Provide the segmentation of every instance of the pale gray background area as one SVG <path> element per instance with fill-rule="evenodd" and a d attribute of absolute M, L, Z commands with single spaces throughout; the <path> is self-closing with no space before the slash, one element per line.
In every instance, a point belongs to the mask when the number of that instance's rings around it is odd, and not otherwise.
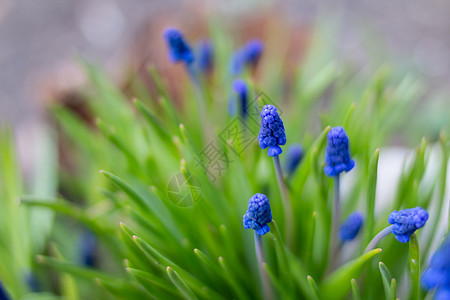
<path fill-rule="evenodd" d="M 129 42 L 141 24 L 153 16 L 173 10 L 181 9 L 180 3 L 190 5 L 190 0 L 39 0 L 0 0 L 0 123 L 6 121 L 18 124 L 37 114 L 38 100 L 31 82 L 36 82 L 36 77 L 78 53 L 89 59 L 106 64 L 122 53 L 123 45 Z M 404 61 L 424 77 L 430 85 L 439 88 L 445 87 L 450 74 L 450 1 L 446 0 L 411 1 L 373 0 L 318 1 L 306 0 L 277 1 L 276 7 L 285 12 L 290 21 L 306 24 L 313 21 L 316 15 L 324 10 L 331 10 L 339 13 L 342 24 L 341 36 L 342 42 L 341 50 L 344 55 L 358 57 L 358 53 L 364 50 L 356 37 L 361 35 L 361 24 L 365 24 L 386 43 L 382 45 L 383 53 Z M 240 1 L 229 1 L 225 6 L 223 1 L 214 1 L 229 13 L 230 7 L 238 11 Z"/>

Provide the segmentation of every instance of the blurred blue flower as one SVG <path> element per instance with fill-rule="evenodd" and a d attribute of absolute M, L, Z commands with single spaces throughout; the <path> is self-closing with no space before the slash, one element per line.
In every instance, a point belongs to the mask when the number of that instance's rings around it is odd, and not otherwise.
<path fill-rule="evenodd" d="M 338 236 L 341 242 L 349 241 L 355 238 L 359 231 L 363 223 L 363 215 L 359 212 L 355 212 L 351 214 L 350 214 L 348 218 L 342 223 L 339 229 Z"/>
<path fill-rule="evenodd" d="M 9 300 L 10 298 L 3 285 L 0 279 L 0 300 Z"/>
<path fill-rule="evenodd" d="M 198 59 L 198 67 L 200 71 L 200 72 L 208 74 L 211 73 L 214 67 L 214 52 L 212 44 L 210 40 L 203 40 L 200 44 L 199 48 Z"/>
<path fill-rule="evenodd" d="M 237 79 L 233 82 L 232 86 L 233 94 L 230 100 L 234 102 L 234 103 L 238 102 L 240 107 L 240 112 L 241 116 L 245 118 L 247 116 L 248 110 L 247 112 L 248 98 L 248 94 L 247 85 L 245 81 L 241 79 Z M 234 109 L 234 113 L 235 115 L 235 111 Z"/>
<path fill-rule="evenodd" d="M 269 105 L 264 105 L 264 106 L 261 112 L 261 128 L 259 132 L 258 138 L 259 144 L 262 150 L 269 147 L 268 152 L 268 156 L 276 156 L 282 153 L 282 148 L 278 145 L 285 145 L 286 141 L 285 129 L 282 121 L 278 114 L 276 107 Z"/>
<path fill-rule="evenodd" d="M 328 132 L 327 139 L 327 144 L 325 152 L 325 164 L 324 171 L 326 175 L 331 177 L 339 175 L 340 173 L 344 171 L 348 172 L 354 167 L 355 163 L 350 157 L 349 150 L 349 141 L 345 131 L 342 127 L 338 126 L 333 128 Z"/>
<path fill-rule="evenodd" d="M 182 33 L 178 30 L 173 28 L 168 28 L 164 33 L 164 38 L 167 44 L 168 48 L 168 56 L 170 61 L 174 63 L 180 62 L 184 62 L 188 65 L 194 61 L 194 55 L 190 47 L 186 42 L 183 37 Z"/>
<path fill-rule="evenodd" d="M 78 242 L 79 250 L 79 254 L 80 262 L 84 265 L 90 267 L 91 267 L 95 266 L 96 262 L 96 257 L 97 239 L 95 235 L 91 232 L 89 231 L 84 231 L 81 235 Z"/>
<path fill-rule="evenodd" d="M 264 46 L 263 42 L 257 39 L 252 39 L 247 42 L 244 46 L 239 49 L 233 54 L 230 65 L 230 70 L 233 75 L 238 75 L 243 71 L 244 67 L 249 66 L 255 68 L 257 65 L 262 54 Z"/>
<path fill-rule="evenodd" d="M 285 169 L 288 176 L 291 176 L 294 172 L 302 160 L 304 155 L 304 151 L 301 145 L 299 144 L 292 144 L 287 150 L 287 152 L 285 162 Z"/>
<path fill-rule="evenodd" d="M 434 299 L 444 300 L 445 299 L 450 299 L 450 234 L 436 251 L 433 255 L 430 261 L 429 266 L 422 274 L 421 279 L 421 285 L 427 290 L 437 289 L 436 290 Z"/>
<path fill-rule="evenodd" d="M 266 225 L 272 221 L 272 214 L 269 201 L 267 197 L 263 194 L 257 193 L 250 198 L 248 206 L 248 209 L 243 217 L 244 229 L 251 229 L 255 230 L 258 235 L 263 235 L 270 231 L 270 226 Z"/>
<path fill-rule="evenodd" d="M 399 211 L 394 210 L 388 217 L 388 222 L 393 225 L 392 232 L 397 240 L 403 243 L 407 243 L 410 239 L 410 235 L 414 233 L 418 229 L 424 226 L 428 218 L 428 214 L 426 210 L 420 207 L 416 207 L 414 208 L 401 210 Z"/>

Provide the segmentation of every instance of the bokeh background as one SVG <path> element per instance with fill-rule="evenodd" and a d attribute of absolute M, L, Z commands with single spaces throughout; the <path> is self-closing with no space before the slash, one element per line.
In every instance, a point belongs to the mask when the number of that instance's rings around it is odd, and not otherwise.
<path fill-rule="evenodd" d="M 82 75 L 74 61 L 75 56 L 81 56 L 104 67 L 120 81 L 120 71 L 131 63 L 138 65 L 160 41 L 148 41 L 152 37 L 160 38 L 161 25 L 175 23 L 182 24 L 188 31 L 195 32 L 203 17 L 214 15 L 229 19 L 231 25 L 233 18 L 239 18 L 239 23 L 252 22 L 259 17 L 266 21 L 282 22 L 301 29 L 299 41 L 321 20 L 327 20 L 338 25 L 334 30 L 335 42 L 333 51 L 361 68 L 394 61 L 397 69 L 402 68 L 422 76 L 429 90 L 433 90 L 433 101 L 427 100 L 426 108 L 432 114 L 442 112 L 442 105 L 447 105 L 446 96 L 449 91 L 447 82 L 450 74 L 450 3 L 445 0 L 415 1 L 366 0 L 324 1 L 302 0 L 266 1 L 160 0 L 82 0 L 78 1 L 42 0 L 1 0 L 0 8 L 0 120 L 24 126 L 39 116 L 43 103 L 56 96 L 55 91 L 70 89 L 82 83 Z"/>

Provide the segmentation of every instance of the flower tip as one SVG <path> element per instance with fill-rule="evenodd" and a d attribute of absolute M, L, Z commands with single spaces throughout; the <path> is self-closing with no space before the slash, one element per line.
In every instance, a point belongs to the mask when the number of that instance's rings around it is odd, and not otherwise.
<path fill-rule="evenodd" d="M 131 237 L 135 240 L 137 240 L 139 238 L 135 235 L 134 235 Z"/>
<path fill-rule="evenodd" d="M 106 171 L 103 170 L 100 170 L 99 173 L 102 174 Z"/>
<path fill-rule="evenodd" d="M 170 266 L 169 266 L 167 266 L 166 269 L 168 272 L 173 270 L 172 269 Z"/>
<path fill-rule="evenodd" d="M 277 146 L 269 146 L 268 152 L 267 154 L 272 157 L 280 155 L 283 152 L 280 146 L 276 145 Z"/>

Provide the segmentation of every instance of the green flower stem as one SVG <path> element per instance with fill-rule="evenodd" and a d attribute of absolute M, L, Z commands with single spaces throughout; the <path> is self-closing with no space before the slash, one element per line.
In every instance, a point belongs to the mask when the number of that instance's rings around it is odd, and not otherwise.
<path fill-rule="evenodd" d="M 337 255 L 339 248 L 337 235 L 338 235 L 340 215 L 340 179 L 339 174 L 334 177 L 334 195 L 332 213 L 332 222 L 331 237 L 329 257 L 329 268 L 331 268 Z"/>
<path fill-rule="evenodd" d="M 285 218 L 285 227 L 286 241 L 287 245 L 292 245 L 293 239 L 294 230 L 293 212 L 291 204 L 288 197 L 288 193 L 286 183 L 285 183 L 281 166 L 279 156 L 274 156 L 273 159 L 277 178 L 282 198 L 282 201 Z"/>
<path fill-rule="evenodd" d="M 392 226 L 393 225 L 389 226 L 380 231 L 370 242 L 366 248 L 365 247 L 364 253 L 366 253 L 375 248 L 376 246 L 383 238 L 391 233 L 392 233 Z"/>
<path fill-rule="evenodd" d="M 262 282 L 263 291 L 263 295 L 264 299 L 268 300 L 273 299 L 273 294 L 268 275 L 264 268 L 265 259 L 264 258 L 262 242 L 261 235 L 258 235 L 255 230 L 254 236 L 255 240 L 255 246 L 258 263 L 258 266 Z"/>
<path fill-rule="evenodd" d="M 420 267 L 419 250 L 419 246 L 417 238 L 415 232 L 410 236 L 409 249 L 409 254 L 408 258 L 409 266 L 410 288 L 411 293 L 409 299 L 417 300 L 420 299 Z"/>

